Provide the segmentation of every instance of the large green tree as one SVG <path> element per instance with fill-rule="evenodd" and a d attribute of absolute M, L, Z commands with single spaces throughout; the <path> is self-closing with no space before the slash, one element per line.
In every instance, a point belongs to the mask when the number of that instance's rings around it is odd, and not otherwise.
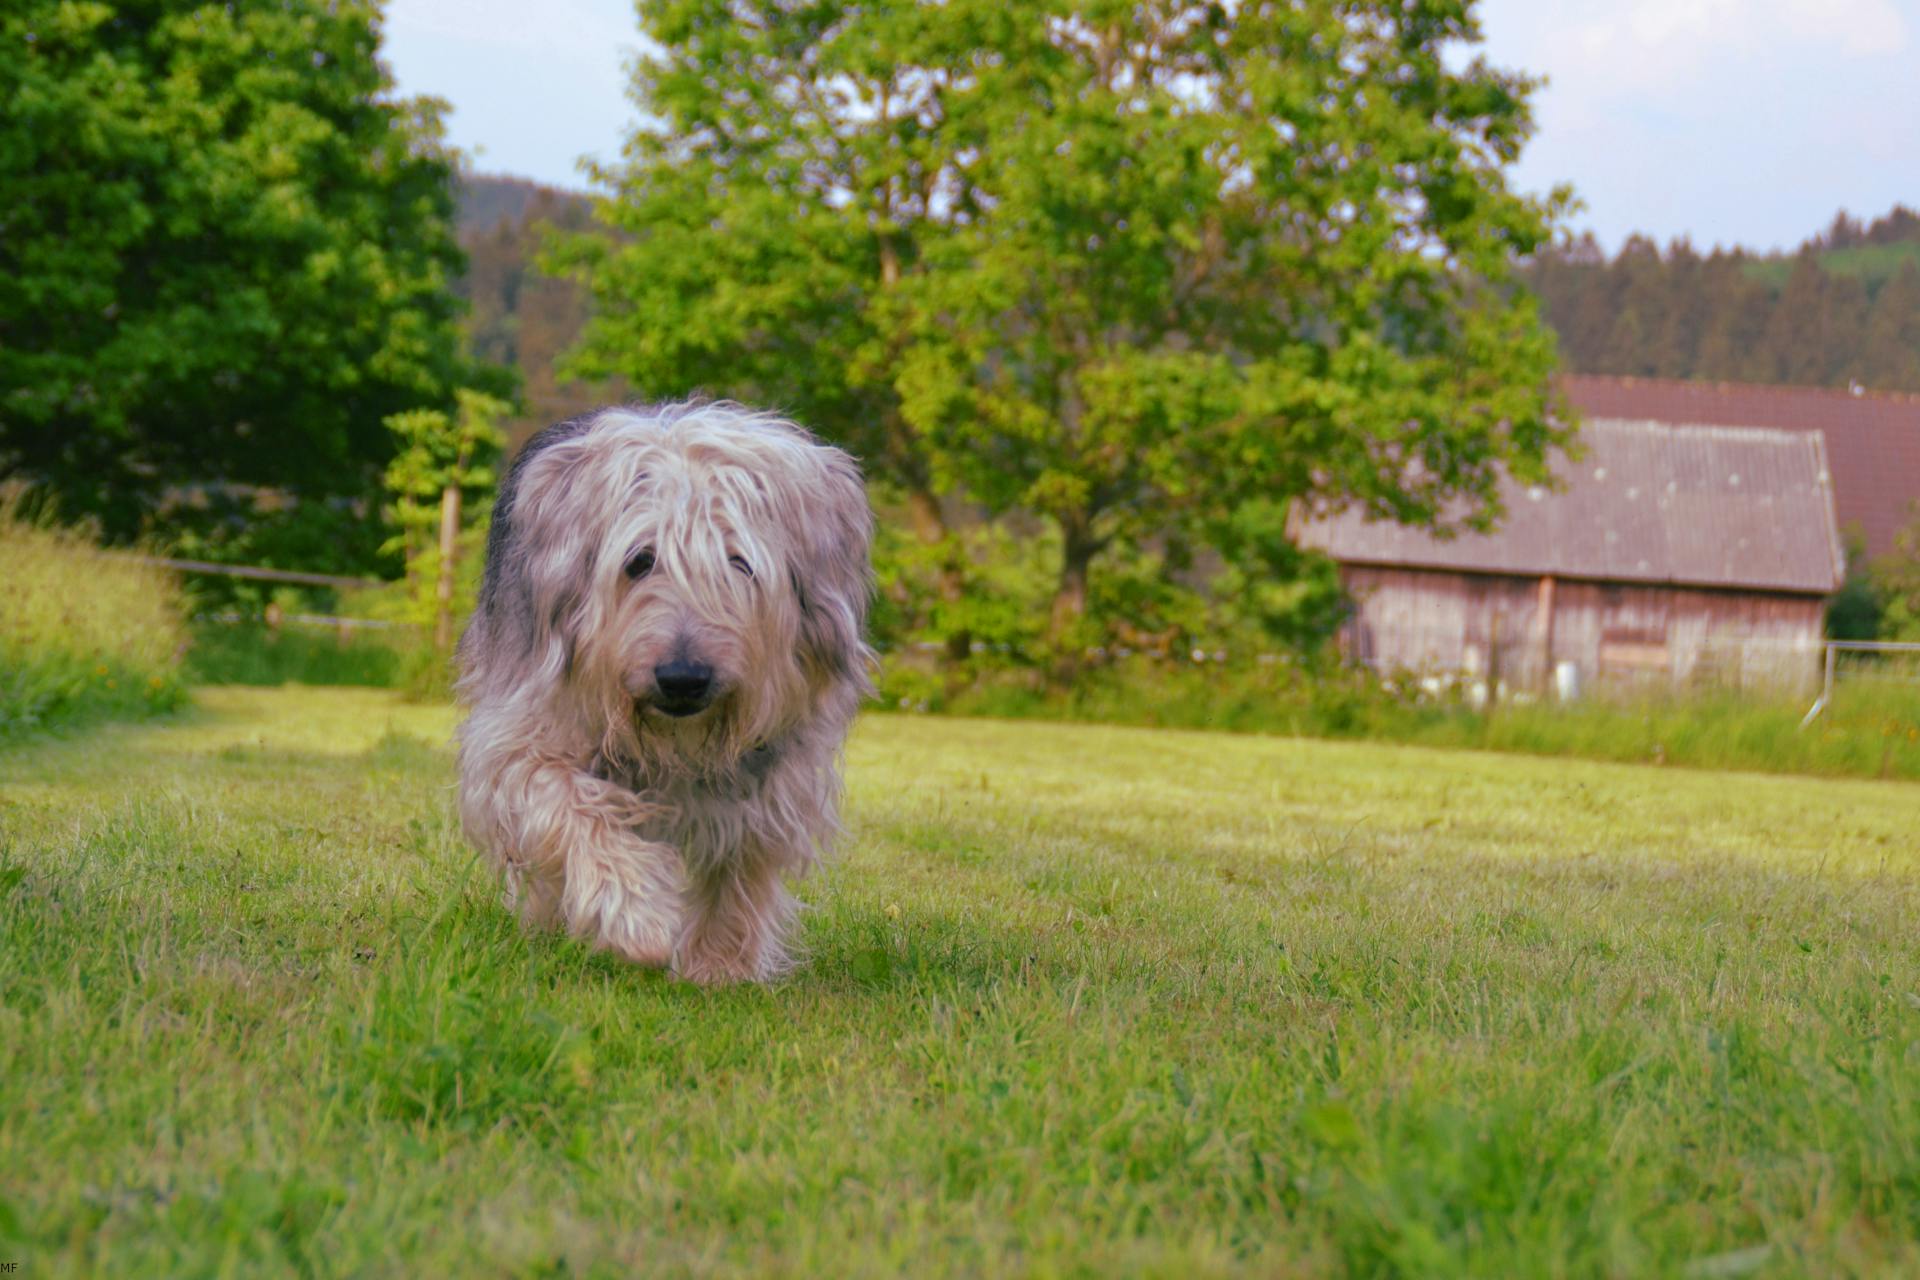
<path fill-rule="evenodd" d="M 451 156 L 442 144 L 435 103 L 397 98 L 378 60 L 380 8 L 367 0 L 298 0 L 238 5 L 169 0 L 14 0 L 0 25 L 0 472 L 42 484 L 68 513 L 98 515 L 114 535 L 132 534 L 167 492 L 200 482 L 269 486 L 307 496 L 371 493 L 392 447 L 383 419 L 408 408 L 451 407 L 455 386 L 469 380 L 450 283 L 462 265 L 452 228 Z"/>
<path fill-rule="evenodd" d="M 1100 559 L 1206 543 L 1286 572 L 1280 512 L 1293 499 L 1362 503 L 1386 517 L 1419 522 L 1485 519 L 1502 469 L 1535 470 L 1557 434 L 1547 414 L 1553 346 L 1512 270 L 1549 239 L 1563 195 L 1531 200 L 1510 190 L 1505 172 L 1530 131 L 1529 80 L 1459 56 L 1478 36 L 1469 2 L 1349 0 L 1271 6 L 1066 0 L 784 5 L 750 0 L 674 0 L 642 9 L 658 54 L 642 62 L 635 87 L 643 118 L 601 210 L 620 235 L 569 250 L 600 304 L 580 363 L 662 393 L 698 388 L 790 404 L 917 493 L 959 490 L 994 510 L 1019 508 L 1047 518 L 1061 546 L 1052 633 L 1063 651 L 1090 639 L 1082 621 Z"/>
<path fill-rule="evenodd" d="M 605 193 L 596 212 L 613 234 L 570 238 L 560 243 L 551 265 L 580 276 L 592 290 L 593 315 L 568 369 L 586 379 L 625 378 L 642 396 L 723 395 L 786 409 L 861 454 L 874 472 L 899 487 L 918 536 L 937 550 L 945 607 L 957 615 L 964 576 L 940 500 L 954 477 L 903 414 L 901 381 L 912 338 L 900 321 L 902 285 L 927 269 L 931 246 L 977 212 L 949 110 L 978 90 L 965 82 L 968 62 L 1006 25 L 991 6 L 972 0 L 926 8 L 900 3 L 795 5 L 674 0 L 641 7 L 643 29 L 660 52 L 636 65 L 633 95 L 642 115 L 621 164 L 594 171 Z M 964 628 L 949 625 L 950 651 L 957 657 L 967 649 Z"/>

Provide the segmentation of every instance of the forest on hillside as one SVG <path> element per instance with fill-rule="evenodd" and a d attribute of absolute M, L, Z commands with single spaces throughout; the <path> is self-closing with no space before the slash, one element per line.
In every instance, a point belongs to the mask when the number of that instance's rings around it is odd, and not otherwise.
<path fill-rule="evenodd" d="M 1868 224 L 1843 214 L 1791 254 L 1758 254 L 1738 248 L 1701 252 L 1682 239 L 1663 248 L 1648 238 L 1632 237 L 1611 257 L 1589 236 L 1540 256 L 1525 272 L 1559 338 L 1566 368 L 1577 373 L 1920 391 L 1920 213 L 1898 207 Z M 554 375 L 555 358 L 575 341 L 587 315 L 587 299 L 576 284 L 543 275 L 536 266 L 547 226 L 578 230 L 592 220 L 588 198 L 519 179 L 469 174 L 460 185 L 460 236 L 470 264 L 460 289 L 471 307 L 469 323 L 476 356 L 517 367 L 523 374 L 527 416 L 515 425 L 516 436 L 620 394 L 560 381 Z"/>
<path fill-rule="evenodd" d="M 1875 390 L 1920 392 L 1920 213 L 1900 206 L 1869 224 L 1839 214 L 1826 232 L 1809 239 L 1793 254 L 1758 255 L 1736 248 L 1701 253 L 1683 239 L 1662 248 L 1645 237 L 1631 237 L 1611 259 L 1589 236 L 1540 257 L 1525 272 L 1557 334 L 1566 366 L 1577 373 L 1821 386 L 1859 386 Z"/>
<path fill-rule="evenodd" d="M 576 341 L 587 319 L 587 295 L 576 283 L 542 273 L 538 260 L 550 230 L 579 231 L 591 223 L 591 208 L 587 197 L 515 178 L 469 175 L 460 180 L 458 196 L 458 234 L 469 263 L 456 288 L 469 305 L 468 328 L 474 356 L 519 370 L 525 413 L 508 425 L 515 445 L 538 427 L 573 416 L 625 394 L 623 389 L 561 381 L 554 370 L 559 356 Z"/>

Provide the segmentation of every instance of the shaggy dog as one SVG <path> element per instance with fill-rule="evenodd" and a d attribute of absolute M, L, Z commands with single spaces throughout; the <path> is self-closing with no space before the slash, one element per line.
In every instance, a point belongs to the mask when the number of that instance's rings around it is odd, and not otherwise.
<path fill-rule="evenodd" d="M 606 410 L 544 429 L 521 451 L 502 486 L 492 522 L 479 607 L 461 644 L 461 694 L 472 710 L 460 732 L 460 806 L 466 831 L 504 874 L 508 900 L 530 927 L 559 927 L 640 964 L 663 966 L 700 983 L 768 979 L 789 965 L 786 936 L 796 910 L 782 878 L 805 873 L 837 833 L 838 754 L 870 676 L 863 627 L 870 588 L 871 516 L 857 464 L 788 421 L 721 403 Z"/>

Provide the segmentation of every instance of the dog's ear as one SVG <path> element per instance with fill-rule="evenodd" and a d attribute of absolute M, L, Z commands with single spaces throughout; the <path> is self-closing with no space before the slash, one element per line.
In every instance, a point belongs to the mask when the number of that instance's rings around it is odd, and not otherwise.
<path fill-rule="evenodd" d="M 863 633 L 873 581 L 871 563 L 873 519 L 860 469 L 852 457 L 835 447 L 814 443 L 806 446 L 807 464 L 795 479 L 802 516 L 796 531 L 801 552 L 788 566 L 800 611 L 800 646 L 806 662 L 833 678 L 863 674 L 868 657 Z"/>
<path fill-rule="evenodd" d="M 577 438 L 559 440 L 516 468 L 510 506 L 512 551 L 520 598 L 514 602 L 530 666 L 521 675 L 530 680 L 557 681 L 571 673 L 581 638 L 594 624 L 588 614 L 599 606 L 591 585 L 603 532 L 599 512 L 604 509 L 584 492 L 594 479 L 591 454 Z"/>

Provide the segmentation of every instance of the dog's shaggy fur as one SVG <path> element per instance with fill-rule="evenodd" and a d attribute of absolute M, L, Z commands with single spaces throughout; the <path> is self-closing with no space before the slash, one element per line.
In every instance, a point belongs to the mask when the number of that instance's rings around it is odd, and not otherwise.
<path fill-rule="evenodd" d="M 767 979 L 783 970 L 795 907 L 782 878 L 806 872 L 838 832 L 839 750 L 869 681 L 871 654 L 862 637 L 870 584 L 871 515 L 857 465 L 790 422 L 725 404 L 612 409 L 544 429 L 521 451 L 502 487 L 493 520 L 479 607 L 462 642 L 460 691 L 472 710 L 460 733 L 461 812 L 467 832 L 503 872 L 509 901 L 530 926 L 559 927 L 632 960 L 703 982 Z"/>

